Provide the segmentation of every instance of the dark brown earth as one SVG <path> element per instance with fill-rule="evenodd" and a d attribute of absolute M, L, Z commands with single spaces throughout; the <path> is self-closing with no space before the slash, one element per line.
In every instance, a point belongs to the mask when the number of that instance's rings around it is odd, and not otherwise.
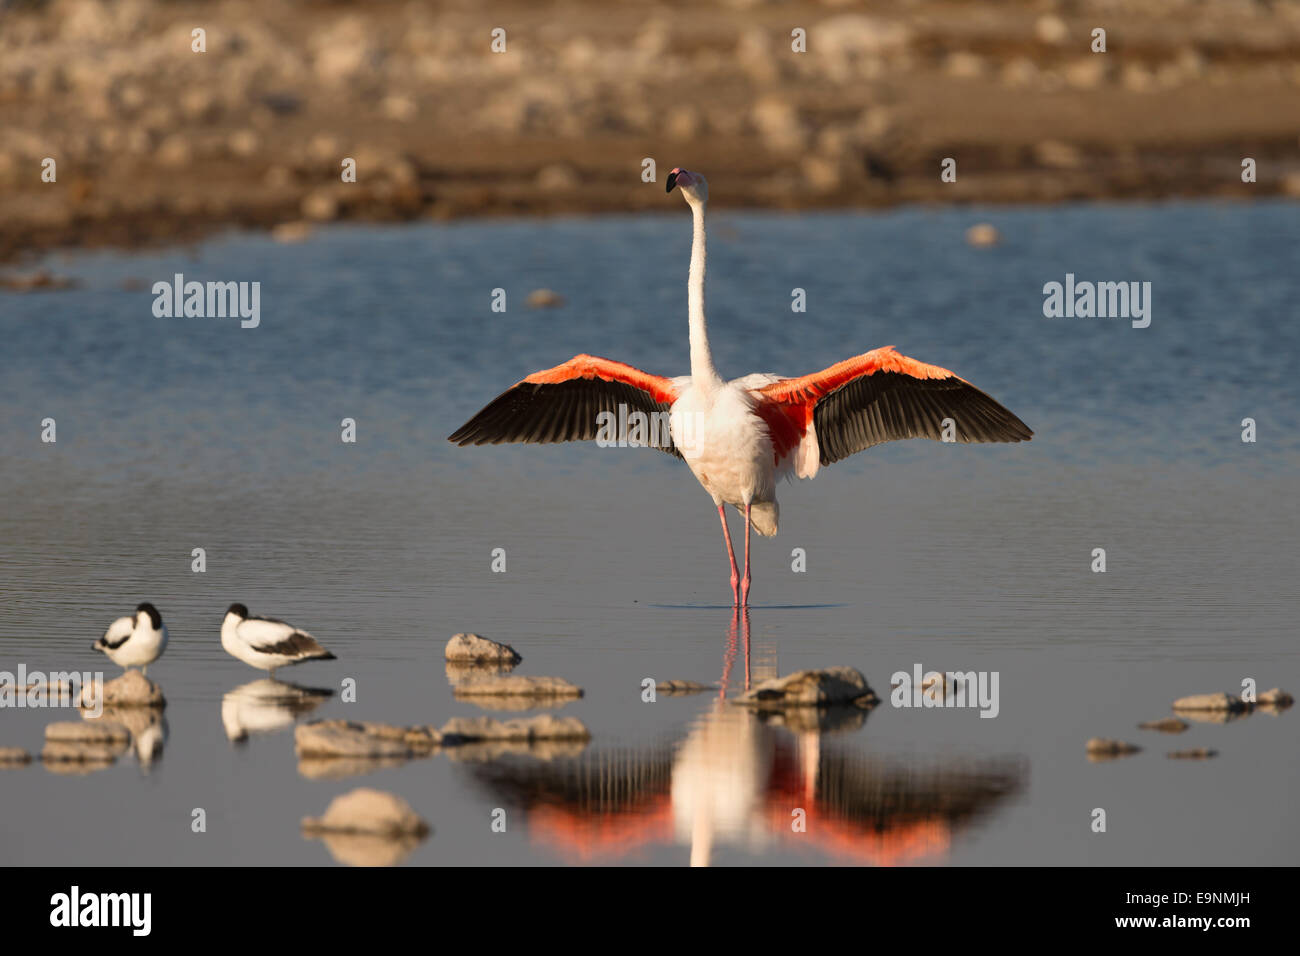
<path fill-rule="evenodd" d="M 794 209 L 880 206 L 905 202 L 1007 203 L 1204 196 L 1242 198 L 1300 194 L 1300 2 L 1145 0 L 787 2 L 556 2 L 343 3 L 231 0 L 200 4 L 149 0 L 0 2 L 0 263 L 54 248 L 185 241 L 223 227 L 275 228 L 285 241 L 306 235 L 312 222 L 661 210 L 663 176 L 676 164 L 707 172 L 714 205 Z M 1242 158 L 1258 161 L 1258 183 L 1241 182 Z M 1107 52 L 1091 53 L 1093 27 L 1107 30 Z M 356 159 L 357 183 L 339 180 L 344 157 Z M 944 157 L 957 160 L 957 182 L 939 179 Z M 191 51 L 191 30 L 207 30 L 206 53 Z M 795 27 L 807 32 L 807 53 L 790 49 Z M 643 159 L 657 162 L 657 183 L 642 182 Z M 490 50 L 495 27 L 506 29 L 506 52 Z M 41 181 L 44 158 L 56 160 L 56 182 Z"/>

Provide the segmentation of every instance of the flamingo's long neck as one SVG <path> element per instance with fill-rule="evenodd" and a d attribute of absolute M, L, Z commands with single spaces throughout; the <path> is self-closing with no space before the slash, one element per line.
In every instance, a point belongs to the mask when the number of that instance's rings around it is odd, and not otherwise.
<path fill-rule="evenodd" d="M 694 229 L 688 283 L 688 301 L 691 372 L 693 384 L 700 387 L 710 387 L 721 383 L 720 377 L 714 365 L 707 336 L 704 300 L 704 287 L 706 260 L 705 203 L 691 203 Z"/>

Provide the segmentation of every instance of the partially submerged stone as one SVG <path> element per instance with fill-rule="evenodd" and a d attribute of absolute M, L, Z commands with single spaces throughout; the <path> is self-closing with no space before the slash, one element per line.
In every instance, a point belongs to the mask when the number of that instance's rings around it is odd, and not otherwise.
<path fill-rule="evenodd" d="M 9 768 L 23 766 L 31 762 L 31 755 L 24 749 L 17 747 L 0 747 L 0 768 Z"/>
<path fill-rule="evenodd" d="M 429 727 L 416 727 L 406 728 L 370 722 L 355 722 L 343 720 L 326 720 L 300 724 L 295 729 L 295 751 L 299 757 L 329 757 L 374 758 L 409 757 L 428 753 L 438 746 L 440 739 L 438 731 Z"/>
<path fill-rule="evenodd" d="M 1138 729 L 1153 730 L 1165 733 L 1181 733 L 1188 729 L 1190 725 L 1186 722 L 1175 717 L 1166 717 L 1158 720 L 1145 722 L 1138 725 Z"/>
<path fill-rule="evenodd" d="M 774 709 L 788 707 L 873 706 L 879 701 L 863 675 L 855 668 L 844 666 L 818 670 L 801 670 L 783 677 L 775 678 L 762 682 L 735 700 L 736 704 L 764 709 Z"/>
<path fill-rule="evenodd" d="M 421 836 L 429 832 L 429 826 L 403 798 L 390 793 L 369 788 L 360 788 L 334 798 L 320 818 L 303 818 L 302 829 L 309 834 L 329 832 L 387 835 L 411 834 Z"/>
<path fill-rule="evenodd" d="M 102 743 L 128 745 L 132 734 L 125 725 L 115 721 L 100 719 L 91 721 L 66 721 L 49 724 L 44 731 L 46 741 L 79 744 Z"/>
<path fill-rule="evenodd" d="M 580 720 L 572 717 L 556 717 L 547 713 L 530 718 L 501 721 L 490 717 L 452 718 L 441 728 L 441 738 L 445 746 L 451 747 L 473 742 L 500 741 L 585 740 L 590 739 L 590 732 Z"/>
<path fill-rule="evenodd" d="M 1086 750 L 1090 759 L 1108 759 L 1136 754 L 1142 749 L 1138 746 L 1127 742 L 1104 738 L 1090 738 L 1086 745 Z"/>
<path fill-rule="evenodd" d="M 1223 692 L 1187 696 L 1174 701 L 1173 708 L 1177 711 L 1191 711 L 1238 712 L 1246 710 L 1250 706 L 1238 698 Z"/>
<path fill-rule="evenodd" d="M 1293 696 L 1279 688 L 1273 688 L 1258 695 L 1257 702 L 1260 706 L 1279 710 L 1291 707 L 1295 702 Z"/>
<path fill-rule="evenodd" d="M 128 670 L 121 676 L 103 684 L 101 702 L 104 707 L 136 707 L 163 708 L 166 704 L 161 688 L 158 684 L 150 680 L 136 670 Z M 84 686 L 82 690 L 82 707 L 93 706 L 95 688 Z"/>
<path fill-rule="evenodd" d="M 517 664 L 523 659 L 511 646 L 470 633 L 458 633 L 451 638 L 445 649 L 445 659 L 449 661 Z"/>
<path fill-rule="evenodd" d="M 1217 756 L 1218 751 L 1206 748 L 1197 748 L 1185 750 L 1168 752 L 1167 757 L 1173 759 L 1209 759 Z"/>
<path fill-rule="evenodd" d="M 453 691 L 457 697 L 563 698 L 570 699 L 583 697 L 583 689 L 562 678 L 556 677 L 513 676 L 507 675 L 476 679 L 456 686 Z"/>

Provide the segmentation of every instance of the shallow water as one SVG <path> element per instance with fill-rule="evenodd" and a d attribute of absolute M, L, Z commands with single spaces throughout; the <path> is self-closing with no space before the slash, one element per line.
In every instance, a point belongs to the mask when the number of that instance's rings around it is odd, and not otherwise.
<path fill-rule="evenodd" d="M 46 266 L 83 284 L 63 293 L 0 297 L 5 346 L 0 356 L 0 670 L 117 669 L 88 648 L 110 619 L 149 599 L 163 611 L 173 643 L 149 672 L 168 696 L 163 752 L 146 766 L 131 755 L 86 776 L 1 769 L 0 847 L 13 863 L 326 864 L 358 857 L 299 833 L 299 821 L 358 784 L 402 794 L 436 831 L 402 858 L 413 864 L 611 862 L 1020 864 L 1294 863 L 1299 845 L 1295 712 L 1200 724 L 1175 737 L 1135 729 L 1187 693 L 1300 685 L 1294 630 L 1298 392 L 1294 204 L 1069 207 L 792 216 L 715 213 L 710 230 L 709 306 L 715 358 L 725 373 L 803 373 L 880 344 L 952 369 L 1002 400 L 1036 430 L 1034 442 L 1015 446 L 883 445 L 781 490 L 781 536 L 755 544 L 750 673 L 855 665 L 886 701 L 872 711 L 786 726 L 720 704 L 716 693 L 642 701 L 645 678 L 717 681 L 744 684 L 744 652 L 730 612 L 725 556 L 710 501 L 677 461 L 649 451 L 576 446 L 455 449 L 444 437 L 512 381 L 586 351 L 666 374 L 686 373 L 685 278 L 690 232 L 682 216 L 335 229 L 297 246 L 239 234 L 180 251 L 67 255 Z M 516 673 L 565 676 L 587 691 L 557 713 L 579 717 L 594 733 L 587 748 L 436 756 L 347 778 L 315 778 L 293 757 L 292 721 L 325 716 L 421 725 L 488 712 L 453 697 L 441 656 L 447 637 L 467 629 L 513 644 L 525 657 Z M 280 679 L 336 693 L 310 710 L 259 701 L 237 689 L 263 676 L 221 651 L 220 614 L 234 600 L 309 628 L 340 660 L 281 670 Z M 194 279 L 261 281 L 261 326 L 243 330 L 236 319 L 154 318 L 149 286 L 178 272 Z M 1078 279 L 1152 281 L 1152 323 L 1042 317 L 1043 283 Z M 999 712 L 892 707 L 890 676 L 914 668 L 998 672 Z M 44 726 L 69 711 L 0 709 L 0 744 L 39 752 Z M 1146 748 L 1133 758 L 1089 764 L 1083 746 L 1092 735 L 1127 739 Z M 1005 242 L 985 251 L 966 246 L 964 228 L 983 218 L 998 224 Z M 568 298 L 563 309 L 528 310 L 525 295 L 545 285 Z M 1216 748 L 1212 761 L 1166 760 L 1167 750 Z M 226 729 L 240 722 L 270 727 L 233 744 Z M 808 313 L 790 313 L 791 288 L 807 290 Z M 357 444 L 340 442 L 342 418 L 357 420 Z M 1239 440 L 1244 417 L 1258 422 L 1258 443 Z M 57 420 L 57 443 L 39 441 L 45 417 Z M 505 314 L 489 311 L 495 287 L 509 296 Z M 1096 807 L 1107 810 L 1108 832 L 1089 830 Z M 355 704 L 336 695 L 345 678 L 356 679 Z M 1107 573 L 1089 570 L 1097 547 L 1106 548 Z M 191 572 L 191 549 L 202 547 L 208 570 Z M 206 810 L 207 832 L 191 832 L 193 809 Z M 506 573 L 490 570 L 495 548 L 506 549 Z M 806 572 L 792 572 L 793 548 L 806 552 Z"/>

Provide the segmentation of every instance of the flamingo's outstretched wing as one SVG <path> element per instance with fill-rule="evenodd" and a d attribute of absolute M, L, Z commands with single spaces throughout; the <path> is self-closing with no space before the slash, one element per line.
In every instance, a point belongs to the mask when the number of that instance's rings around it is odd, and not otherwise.
<path fill-rule="evenodd" d="M 819 372 L 766 385 L 752 391 L 759 401 L 757 409 L 769 426 L 779 461 L 794 452 L 797 475 L 810 478 L 819 468 L 886 441 L 914 438 L 943 439 L 943 419 L 953 419 L 952 439 L 959 442 L 1016 442 L 1029 440 L 1033 433 L 1018 417 L 981 390 L 946 369 L 911 359 L 886 346 L 841 362 Z"/>
<path fill-rule="evenodd" d="M 626 364 L 584 354 L 551 369 L 534 373 L 498 396 L 449 437 L 449 441 L 462 446 L 511 442 L 542 443 L 588 440 L 606 436 L 615 439 L 627 439 L 629 431 L 632 439 L 681 458 L 669 434 L 668 414 L 679 393 L 679 383 L 663 377 L 651 375 Z M 630 417 L 639 411 L 644 417 L 644 425 L 638 434 L 638 420 Z"/>

